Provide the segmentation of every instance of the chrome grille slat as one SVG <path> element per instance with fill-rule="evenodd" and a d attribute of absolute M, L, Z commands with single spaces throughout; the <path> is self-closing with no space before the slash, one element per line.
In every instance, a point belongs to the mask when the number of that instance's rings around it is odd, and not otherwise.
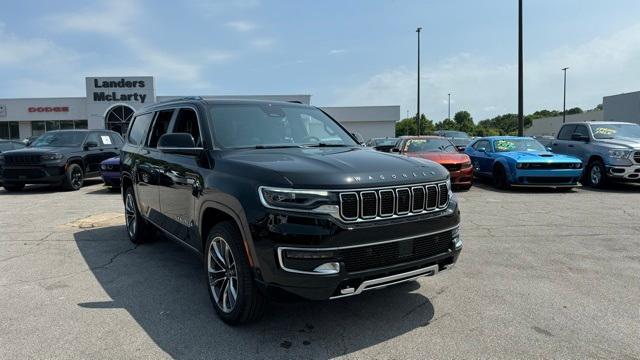
<path fill-rule="evenodd" d="M 379 219 L 410 215 L 443 210 L 449 205 L 449 190 L 444 182 L 402 186 L 359 189 L 339 193 L 340 204 L 340 217 L 347 222 Z"/>

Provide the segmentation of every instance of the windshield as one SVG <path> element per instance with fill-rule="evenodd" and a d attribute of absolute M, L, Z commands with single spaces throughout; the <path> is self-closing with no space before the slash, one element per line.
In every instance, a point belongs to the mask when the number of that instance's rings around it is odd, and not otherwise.
<path fill-rule="evenodd" d="M 292 106 L 277 104 L 222 104 L 211 106 L 210 110 L 212 115 L 214 134 L 216 144 L 223 148 L 274 147 L 331 146 L 358 146 L 351 136 L 330 118 L 320 110 L 312 107 Z"/>
<path fill-rule="evenodd" d="M 509 152 L 516 151 L 539 152 L 545 152 L 547 151 L 544 146 L 540 144 L 537 140 L 533 139 L 525 138 L 520 139 L 505 139 L 495 140 L 494 145 L 496 152 Z"/>
<path fill-rule="evenodd" d="M 590 124 L 591 128 L 596 139 L 602 139 L 625 138 L 640 138 L 640 125 L 634 124 Z"/>
<path fill-rule="evenodd" d="M 397 139 L 395 138 L 389 138 L 385 139 L 375 139 L 374 142 L 375 146 L 394 146 L 397 141 Z"/>
<path fill-rule="evenodd" d="M 52 132 L 46 133 L 42 135 L 36 139 L 31 143 L 30 147 L 77 147 L 81 146 L 85 138 L 86 134 L 85 132 L 63 131 L 65 132 Z"/>
<path fill-rule="evenodd" d="M 407 141 L 405 147 L 405 151 L 413 153 L 428 152 L 449 152 L 454 153 L 458 151 L 453 144 L 449 140 L 445 139 L 411 139 Z"/>
<path fill-rule="evenodd" d="M 468 134 L 464 133 L 466 132 L 454 131 L 444 131 L 443 134 L 443 136 L 447 137 L 462 138 L 469 138 Z"/>

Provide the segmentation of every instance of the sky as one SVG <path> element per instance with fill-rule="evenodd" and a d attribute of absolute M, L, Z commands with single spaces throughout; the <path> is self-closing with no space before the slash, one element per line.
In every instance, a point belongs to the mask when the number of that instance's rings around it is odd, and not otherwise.
<path fill-rule="evenodd" d="M 431 119 L 439 121 L 447 117 L 447 94 L 451 93 L 451 111 L 468 110 L 476 121 L 517 110 L 517 0 L 420 0 L 412 1 L 352 0 L 348 1 L 328 0 L 143 1 L 127 0 L 54 2 L 25 0 L 4 3 L 0 15 L 0 98 L 85 96 L 84 76 L 155 76 L 157 95 L 311 94 L 314 106 L 401 105 L 401 117 L 416 113 L 417 61 L 416 27 L 421 26 L 421 110 Z M 562 109 L 563 78 L 561 68 L 567 67 L 567 107 L 592 108 L 601 103 L 603 96 L 640 90 L 640 0 L 524 0 L 524 98 L 525 114 L 541 109 Z"/>

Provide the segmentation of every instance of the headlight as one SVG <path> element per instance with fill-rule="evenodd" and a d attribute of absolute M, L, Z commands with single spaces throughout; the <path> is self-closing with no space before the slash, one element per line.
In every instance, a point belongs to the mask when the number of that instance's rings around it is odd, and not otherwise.
<path fill-rule="evenodd" d="M 529 167 L 529 164 L 527 163 L 517 163 L 516 166 L 516 168 L 521 169 L 525 169 Z"/>
<path fill-rule="evenodd" d="M 62 159 L 63 155 L 58 153 L 48 153 L 41 156 L 41 160 L 47 161 L 52 160 L 57 160 Z"/>
<path fill-rule="evenodd" d="M 448 197 L 449 199 L 453 196 L 451 180 L 449 176 L 446 181 L 446 185 L 448 190 Z"/>
<path fill-rule="evenodd" d="M 275 208 L 293 210 L 321 212 L 331 212 L 337 210 L 337 195 L 328 191 L 320 190 L 289 189 L 285 188 L 260 187 L 259 194 L 263 205 L 270 208 Z"/>
<path fill-rule="evenodd" d="M 103 170 L 107 170 L 107 165 L 105 164 L 101 164 L 101 169 Z"/>
<path fill-rule="evenodd" d="M 623 149 L 613 149 L 608 151 L 608 156 L 612 158 L 627 158 L 631 155 L 632 151 L 631 150 Z"/>

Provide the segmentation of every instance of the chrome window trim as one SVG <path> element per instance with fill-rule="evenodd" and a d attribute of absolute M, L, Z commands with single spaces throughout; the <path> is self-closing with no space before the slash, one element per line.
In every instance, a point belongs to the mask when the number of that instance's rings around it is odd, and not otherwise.
<path fill-rule="evenodd" d="M 410 188 L 401 187 L 396 189 L 395 188 L 396 196 L 396 210 L 395 214 L 400 215 L 406 215 L 410 213 L 411 212 L 412 202 L 412 194 Z M 397 209 L 399 209 L 399 201 L 400 197 L 398 193 L 401 190 L 406 190 L 409 194 L 409 204 L 408 209 L 405 213 L 405 211 L 401 212 Z"/>
<path fill-rule="evenodd" d="M 355 192 L 346 192 L 344 193 L 340 193 L 339 196 L 339 210 L 341 218 L 346 220 L 349 221 L 357 220 L 359 218 L 360 210 L 360 203 L 358 194 Z M 347 217 L 343 214 L 343 210 L 342 203 L 343 203 L 342 196 L 345 195 L 350 195 L 352 194 L 355 196 L 356 200 L 356 211 L 357 213 L 355 217 Z"/>
<path fill-rule="evenodd" d="M 360 218 L 365 219 L 373 219 L 377 217 L 378 217 L 378 198 L 377 191 L 362 191 L 364 192 L 360 192 L 359 196 L 360 204 L 360 212 L 359 214 Z M 375 214 L 371 216 L 365 216 L 364 213 L 364 203 L 363 194 L 370 194 L 368 193 L 372 193 L 374 194 L 375 202 Z"/>
<path fill-rule="evenodd" d="M 379 191 L 379 194 L 390 192 L 392 195 L 393 200 L 392 201 L 392 209 L 391 213 L 387 213 L 383 214 L 382 211 L 382 197 L 380 196 L 379 203 L 379 213 L 380 217 L 387 217 L 392 216 L 395 214 L 396 208 L 396 195 L 394 190 L 390 189 L 384 189 Z"/>
<path fill-rule="evenodd" d="M 289 272 L 314 275 L 333 275 L 331 274 L 321 273 L 298 270 L 287 268 L 283 262 L 283 251 L 287 250 L 304 251 L 332 251 L 363 247 L 380 245 L 389 243 L 409 240 L 443 233 L 457 229 L 459 229 L 459 225 L 432 232 L 425 233 L 399 238 L 370 243 L 335 247 L 327 247 L 323 248 L 313 247 L 300 247 L 282 246 L 277 248 L 278 263 L 283 270 Z"/>
<path fill-rule="evenodd" d="M 422 189 L 423 193 L 423 199 L 422 208 L 417 210 L 414 207 L 414 201 L 411 202 L 411 212 L 415 213 L 424 212 L 426 208 L 425 204 L 426 198 L 426 192 L 425 187 L 419 186 L 415 186 L 411 188 L 411 192 L 412 200 L 415 198 L 414 191 L 416 189 Z"/>

